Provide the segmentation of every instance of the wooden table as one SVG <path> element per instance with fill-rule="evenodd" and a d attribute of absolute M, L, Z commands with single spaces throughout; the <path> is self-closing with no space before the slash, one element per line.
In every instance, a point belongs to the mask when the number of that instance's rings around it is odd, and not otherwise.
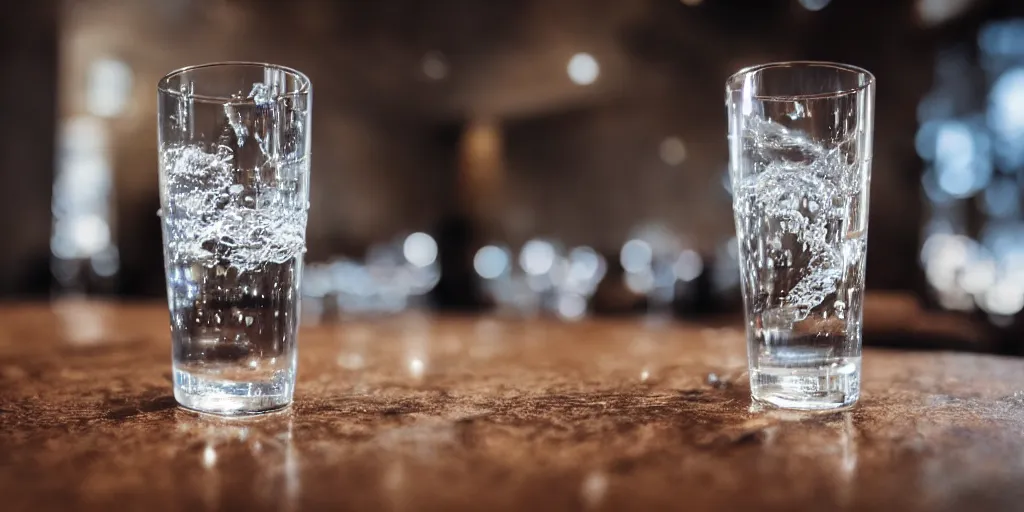
<path fill-rule="evenodd" d="M 823 416 L 752 410 L 745 380 L 744 344 L 739 330 L 680 324 L 658 327 L 625 320 L 569 323 L 413 316 L 308 328 L 302 334 L 297 402 L 287 411 L 240 421 L 201 416 L 177 408 L 170 394 L 169 342 L 166 313 L 161 307 L 81 304 L 0 307 L 0 510 L 564 510 L 1020 510 L 1024 505 L 1024 360 L 966 354 L 865 351 L 863 398 L 854 411 Z"/>

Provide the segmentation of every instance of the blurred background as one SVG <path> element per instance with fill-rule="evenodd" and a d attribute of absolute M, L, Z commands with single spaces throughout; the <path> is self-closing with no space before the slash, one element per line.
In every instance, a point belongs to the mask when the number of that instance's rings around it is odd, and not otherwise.
<path fill-rule="evenodd" d="M 769 61 L 803 59 L 840 61 L 868 68 L 878 77 L 865 342 L 1024 354 L 1024 208 L 1024 3 L 1019 0 L 383 0 L 40 0 L 20 3 L 15 15 L 0 17 L 0 64 L 9 79 L 0 83 L 0 212 L 8 237 L 0 254 L 0 296 L 12 300 L 81 297 L 160 301 L 165 295 L 158 210 L 155 86 L 160 76 L 180 66 L 222 60 L 266 61 L 302 69 L 314 82 L 313 172 L 303 307 L 306 322 L 417 311 L 487 312 L 577 320 L 591 316 L 630 315 L 649 320 L 734 321 L 741 308 L 727 164 L 724 80 L 741 67 Z"/>

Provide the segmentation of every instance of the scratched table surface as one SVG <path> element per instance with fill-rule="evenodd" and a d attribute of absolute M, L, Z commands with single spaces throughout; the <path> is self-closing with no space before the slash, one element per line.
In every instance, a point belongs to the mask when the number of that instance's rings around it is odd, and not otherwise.
<path fill-rule="evenodd" d="M 167 313 L 159 307 L 62 303 L 51 306 L 10 304 L 0 308 L 0 497 L 2 510 L 649 510 L 1022 510 L 1024 497 L 1024 360 L 972 354 L 866 350 L 862 400 L 851 412 L 806 415 L 751 408 L 744 345 L 740 329 L 681 324 L 649 325 L 627 319 L 568 323 L 477 318 L 410 316 L 303 328 L 296 403 L 284 412 L 233 421 L 177 409 L 171 395 Z"/>

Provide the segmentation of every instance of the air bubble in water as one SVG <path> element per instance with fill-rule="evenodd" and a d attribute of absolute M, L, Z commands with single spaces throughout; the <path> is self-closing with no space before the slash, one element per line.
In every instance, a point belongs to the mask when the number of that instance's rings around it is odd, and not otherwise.
<path fill-rule="evenodd" d="M 197 146 L 170 146 L 161 150 L 161 162 L 167 185 L 167 213 L 165 221 L 170 241 L 168 247 L 174 261 L 189 265 L 197 263 L 210 268 L 217 266 L 217 275 L 226 275 L 227 271 L 218 264 L 223 261 L 240 271 L 252 270 L 267 262 L 282 263 L 300 254 L 303 248 L 306 222 L 305 198 L 295 180 L 273 180 L 261 184 L 259 189 L 246 194 L 244 185 L 233 183 L 236 173 L 230 152 L 207 153 Z M 308 159 L 286 164 L 297 168 L 292 171 L 298 177 L 307 173 Z M 240 204 L 232 198 L 245 193 Z M 270 169 L 271 176 L 277 169 Z"/>
<path fill-rule="evenodd" d="M 755 243 L 756 239 L 765 240 L 763 256 L 758 250 L 751 251 L 760 262 L 763 257 L 771 266 L 792 267 L 796 255 L 803 263 L 798 269 L 797 281 L 786 290 L 777 290 L 787 310 L 795 312 L 794 322 L 802 320 L 830 295 L 835 293 L 842 275 L 843 261 L 842 248 L 829 235 L 845 223 L 845 196 L 851 192 L 850 180 L 845 177 L 853 171 L 841 152 L 826 149 L 803 134 L 772 122 L 753 117 L 746 143 L 751 150 L 753 163 L 762 170 L 743 179 L 734 192 L 736 210 L 750 230 L 745 236 Z M 787 247 L 801 247 L 797 255 L 792 253 Z"/>

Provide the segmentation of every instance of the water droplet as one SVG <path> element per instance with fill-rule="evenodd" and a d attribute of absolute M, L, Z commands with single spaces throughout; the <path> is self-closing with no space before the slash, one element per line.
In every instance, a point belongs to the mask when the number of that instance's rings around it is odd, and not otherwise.
<path fill-rule="evenodd" d="M 250 326 L 253 324 L 254 320 L 255 319 L 251 316 L 246 316 L 244 320 L 246 325 L 246 326 Z"/>

